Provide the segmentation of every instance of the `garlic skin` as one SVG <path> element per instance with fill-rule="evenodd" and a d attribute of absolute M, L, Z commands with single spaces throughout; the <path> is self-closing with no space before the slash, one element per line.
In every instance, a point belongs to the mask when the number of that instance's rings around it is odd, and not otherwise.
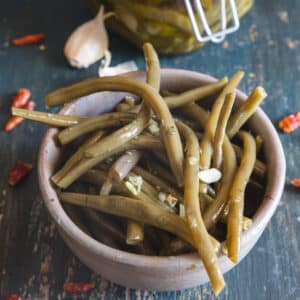
<path fill-rule="evenodd" d="M 104 21 L 107 16 L 112 14 L 104 15 L 104 11 L 103 6 L 101 6 L 98 13 L 95 18 L 83 24 L 74 30 L 72 34 L 69 37 L 65 45 L 64 49 L 64 53 L 70 65 L 77 68 L 86 68 L 101 59 L 105 54 L 108 49 L 108 37 L 107 32 L 104 25 Z"/>

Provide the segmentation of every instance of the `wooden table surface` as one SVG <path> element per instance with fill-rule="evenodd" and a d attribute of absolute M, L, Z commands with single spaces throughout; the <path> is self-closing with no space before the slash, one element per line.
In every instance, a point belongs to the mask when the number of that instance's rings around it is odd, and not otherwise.
<path fill-rule="evenodd" d="M 66 297 L 62 292 L 62 287 L 65 280 L 82 281 L 92 281 L 96 283 L 96 288 L 90 296 L 91 299 L 215 299 L 209 285 L 173 292 L 159 292 L 132 290 L 118 286 L 92 273 L 73 256 L 58 234 L 43 204 L 37 181 L 36 162 L 39 143 L 47 127 L 30 122 L 26 122 L 10 133 L 0 131 L 0 298 L 11 293 L 23 295 L 25 299 L 61 299 Z M 161 58 L 161 66 L 189 69 L 210 74 L 217 77 L 228 75 L 241 68 L 248 72 L 240 87 L 248 93 L 255 85 L 264 85 L 270 97 L 263 103 L 263 108 L 275 124 L 284 115 L 300 109 L 300 1 L 290 0 L 267 0 L 257 2 L 249 15 L 243 19 L 239 32 L 229 37 L 226 43 L 219 45 L 209 44 L 202 50 L 183 56 Z M 86 1 L 64 0 L 65 1 L 12 0 L 0 2 L 0 128 L 4 127 L 5 122 L 8 117 L 12 95 L 21 87 L 29 87 L 39 110 L 44 110 L 44 97 L 47 92 L 57 87 L 97 74 L 97 64 L 86 70 L 75 70 L 68 67 L 64 58 L 62 49 L 66 39 L 73 28 L 91 17 Z M 257 299 L 300 299 L 300 190 L 293 189 L 287 185 L 278 210 L 259 241 L 249 255 L 234 269 L 225 275 L 227 288 L 217 299 Z M 291 134 L 280 134 L 287 158 L 287 182 L 294 177 L 300 177 L 300 129 Z M 143 58 L 141 53 L 123 40 L 111 36 L 112 65 L 129 60 L 135 60 L 139 67 L 143 68 Z M 25 182 L 14 188 L 7 186 L 7 174 L 18 159 L 33 163 L 35 169 Z M 45 44 L 46 50 L 41 50 L 38 46 L 12 47 L 8 42 L 14 37 L 33 32 L 45 32 L 47 37 Z"/>

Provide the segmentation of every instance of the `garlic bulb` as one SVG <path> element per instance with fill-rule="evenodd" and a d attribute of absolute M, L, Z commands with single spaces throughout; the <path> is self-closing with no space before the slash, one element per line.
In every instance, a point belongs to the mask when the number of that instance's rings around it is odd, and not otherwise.
<path fill-rule="evenodd" d="M 110 13 L 104 14 L 103 6 L 101 6 L 98 13 L 93 20 L 87 22 L 75 29 L 68 39 L 65 45 L 64 52 L 67 59 L 71 66 L 78 68 L 86 68 L 88 67 L 102 58 L 108 50 L 108 36 L 104 24 L 104 22 L 107 17 L 113 15 Z"/>

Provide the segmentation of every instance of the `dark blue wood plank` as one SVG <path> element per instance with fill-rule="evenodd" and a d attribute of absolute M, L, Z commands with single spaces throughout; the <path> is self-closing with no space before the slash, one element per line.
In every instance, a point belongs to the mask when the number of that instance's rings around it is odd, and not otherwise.
<path fill-rule="evenodd" d="M 36 166 L 36 159 L 39 142 L 45 130 L 44 126 L 26 122 L 16 130 L 8 134 L 0 130 L 0 203 L 4 203 L 0 210 L 0 214 L 4 215 L 0 227 L 0 297 L 7 293 L 18 292 L 26 294 L 28 299 L 46 299 L 47 292 L 50 299 L 57 299 L 66 278 L 73 278 L 77 280 L 94 280 L 97 284 L 97 290 L 91 295 L 91 299 L 214 299 L 209 285 L 183 291 L 159 293 L 130 290 L 113 284 L 92 273 L 73 257 L 58 235 L 43 205 L 37 184 L 37 175 L 34 171 L 24 183 L 15 189 L 7 187 L 7 173 L 18 158 L 31 162 Z M 256 1 L 255 7 L 247 17 L 242 20 L 241 30 L 228 38 L 228 47 L 210 44 L 201 50 L 188 55 L 173 57 L 161 57 L 162 66 L 188 69 L 210 74 L 217 77 L 228 75 L 241 68 L 248 73 L 240 87 L 248 93 L 256 84 L 264 85 L 270 96 L 262 106 L 275 124 L 283 115 L 300 109 L 300 25 L 299 17 L 300 2 L 292 0 Z M 62 49 L 67 36 L 75 26 L 91 17 L 86 1 L 47 1 L 47 8 L 44 1 L 31 0 L 21 1 L 12 0 L 0 2 L 0 125 L 2 129 L 7 118 L 12 94 L 20 87 L 29 87 L 37 104 L 37 109 L 44 109 L 44 96 L 48 91 L 65 84 L 96 75 L 97 64 L 86 70 L 73 70 L 66 65 Z M 299 190 L 286 188 L 280 207 L 253 251 L 233 270 L 226 275 L 227 288 L 218 299 L 300 299 L 300 247 L 299 236 L 300 224 L 299 219 L 300 213 Z M 287 180 L 300 175 L 300 130 L 288 135 L 280 134 L 287 157 Z M 114 64 L 128 60 L 135 60 L 141 69 L 144 64 L 142 54 L 126 42 L 113 35 L 110 41 Z M 37 46 L 31 46 L 19 48 L 7 47 L 7 42 L 13 37 L 30 32 L 45 32 L 47 36 L 46 51 L 40 51 Z M 288 12 L 289 22 L 285 23 L 277 16 L 282 12 Z"/>

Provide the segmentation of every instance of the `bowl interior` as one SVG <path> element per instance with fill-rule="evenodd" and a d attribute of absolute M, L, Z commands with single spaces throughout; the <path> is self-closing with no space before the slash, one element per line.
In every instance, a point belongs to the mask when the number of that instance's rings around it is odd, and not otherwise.
<path fill-rule="evenodd" d="M 166 257 L 154 257 L 134 254 L 111 248 L 93 239 L 80 230 L 65 213 L 58 199 L 54 188 L 51 184 L 49 179 L 54 172 L 58 163 L 62 153 L 62 149 L 56 145 L 53 138 L 58 131 L 52 128 L 47 131 L 41 145 L 39 159 L 39 178 L 41 190 L 46 205 L 50 213 L 64 234 L 71 238 L 76 240 L 103 256 L 107 258 L 112 258 L 123 263 L 139 265 L 143 266 L 147 265 L 155 267 L 159 260 L 160 267 L 167 266 L 170 262 Z M 250 240 L 259 237 L 268 222 L 273 214 L 280 200 L 283 188 L 285 175 L 285 160 L 281 144 L 275 129 L 270 121 L 262 110 L 259 108 L 255 114 L 248 123 L 251 131 L 261 136 L 264 141 L 264 152 L 268 169 L 267 182 L 265 194 L 260 204 L 253 217 L 253 224 L 250 229 L 243 233 L 241 247 L 241 258 L 250 250 L 248 246 Z M 82 116 L 94 116 L 111 110 L 128 93 L 121 93 L 101 92 L 85 97 L 83 97 L 66 106 L 62 109 L 61 113 Z M 198 73 L 188 71 L 172 69 L 162 69 L 161 89 L 172 91 L 180 91 L 193 88 L 217 80 L 209 76 Z M 185 254 L 178 257 L 183 265 L 197 259 L 197 255 L 193 254 Z M 145 80 L 144 72 L 138 71 L 129 73 L 126 75 L 140 80 Z M 238 90 L 235 106 L 238 107 L 246 99 L 246 95 Z M 221 262 L 227 260 L 226 256 L 220 252 L 219 257 Z"/>

